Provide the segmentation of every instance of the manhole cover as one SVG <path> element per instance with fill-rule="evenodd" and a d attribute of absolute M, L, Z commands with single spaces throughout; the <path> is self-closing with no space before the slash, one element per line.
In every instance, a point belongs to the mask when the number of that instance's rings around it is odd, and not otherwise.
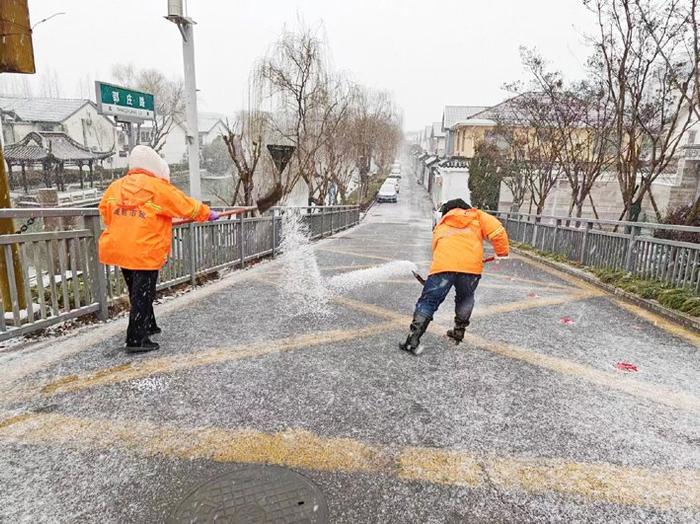
<path fill-rule="evenodd" d="M 183 500 L 172 514 L 168 522 L 193 524 L 206 523 L 252 524 L 275 523 L 326 523 L 328 519 L 328 509 L 324 498 L 318 487 L 301 475 L 283 468 L 271 466 L 247 466 L 209 481 L 199 486 Z"/>

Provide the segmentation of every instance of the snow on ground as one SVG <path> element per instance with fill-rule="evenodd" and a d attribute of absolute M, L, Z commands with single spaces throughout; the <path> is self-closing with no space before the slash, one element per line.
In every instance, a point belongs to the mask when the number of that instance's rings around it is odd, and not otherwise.
<path fill-rule="evenodd" d="M 410 261 L 404 260 L 393 261 L 376 267 L 362 269 L 339 274 L 328 279 L 327 284 L 330 289 L 337 292 L 341 292 L 351 290 L 361 286 L 367 285 L 396 277 L 400 277 L 411 276 L 411 272 L 417 270 L 416 264 Z"/>

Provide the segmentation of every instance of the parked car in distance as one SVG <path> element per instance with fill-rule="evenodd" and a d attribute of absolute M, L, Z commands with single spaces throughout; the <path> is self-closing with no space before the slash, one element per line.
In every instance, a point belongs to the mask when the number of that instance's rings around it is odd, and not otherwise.
<path fill-rule="evenodd" d="M 401 176 L 396 174 L 392 174 L 387 177 L 386 181 L 390 181 L 394 182 L 396 191 L 398 194 L 400 191 L 400 186 Z"/>
<path fill-rule="evenodd" d="M 388 180 L 383 183 L 380 189 L 377 196 L 377 203 L 386 202 L 397 203 L 397 194 L 396 187 L 393 181 Z"/>

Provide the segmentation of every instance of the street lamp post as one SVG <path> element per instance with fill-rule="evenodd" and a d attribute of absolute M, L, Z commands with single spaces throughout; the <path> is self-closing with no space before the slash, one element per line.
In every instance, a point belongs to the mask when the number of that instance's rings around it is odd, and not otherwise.
<path fill-rule="evenodd" d="M 201 184 L 199 168 L 199 147 L 198 116 L 196 94 L 196 81 L 194 55 L 194 39 L 193 32 L 194 20 L 186 16 L 182 0 L 168 0 L 168 14 L 165 18 L 177 25 L 182 36 L 183 42 L 183 55 L 185 90 L 187 139 L 188 148 L 190 197 L 201 199 Z"/>

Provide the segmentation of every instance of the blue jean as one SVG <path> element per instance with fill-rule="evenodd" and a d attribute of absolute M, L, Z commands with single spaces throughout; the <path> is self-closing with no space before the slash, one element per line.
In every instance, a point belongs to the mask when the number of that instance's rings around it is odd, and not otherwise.
<path fill-rule="evenodd" d="M 416 305 L 415 312 L 432 319 L 434 314 L 445 299 L 454 285 L 456 293 L 455 300 L 455 316 L 464 322 L 469 320 L 475 303 L 474 295 L 480 279 L 480 275 L 452 272 L 444 272 L 435 274 L 429 276 L 424 285 L 422 293 Z"/>

